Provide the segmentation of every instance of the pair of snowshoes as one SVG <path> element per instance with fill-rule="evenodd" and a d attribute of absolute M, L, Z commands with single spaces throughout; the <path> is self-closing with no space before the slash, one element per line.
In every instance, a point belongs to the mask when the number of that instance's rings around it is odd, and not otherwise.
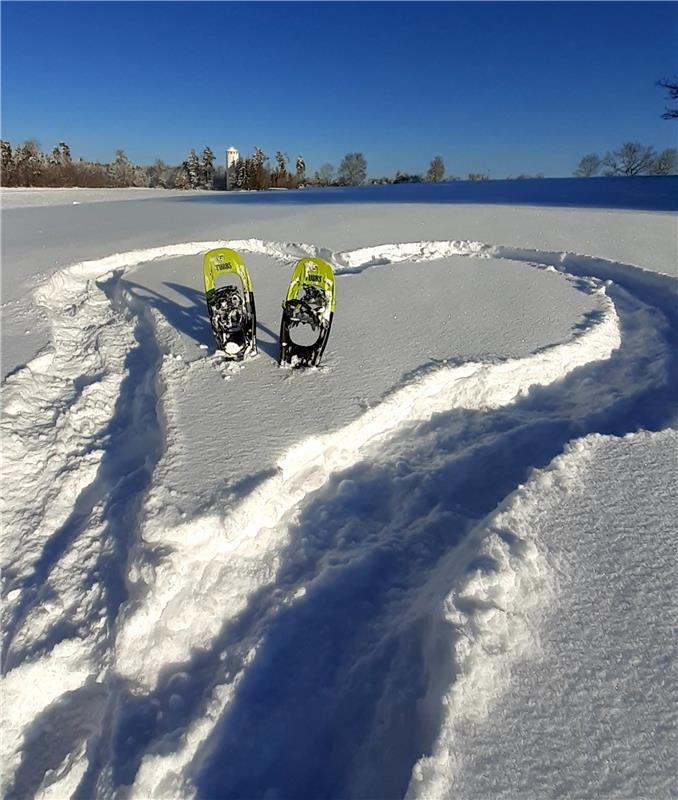
<path fill-rule="evenodd" d="M 282 305 L 283 310 L 280 331 L 280 345 L 278 363 L 296 367 L 317 366 L 320 362 L 329 337 L 334 311 L 336 291 L 334 274 L 331 266 L 320 258 L 301 258 L 294 267 L 287 293 Z M 203 271 L 208 314 L 218 347 L 228 359 L 238 361 L 257 352 L 256 337 L 256 315 L 253 288 L 247 268 L 239 254 L 229 248 L 219 248 L 204 254 Z M 237 276 L 241 286 L 231 284 L 215 288 L 215 281 L 220 276 Z"/>

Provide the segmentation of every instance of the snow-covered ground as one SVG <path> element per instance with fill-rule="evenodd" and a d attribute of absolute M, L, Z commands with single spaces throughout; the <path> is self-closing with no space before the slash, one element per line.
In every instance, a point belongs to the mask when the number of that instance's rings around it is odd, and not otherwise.
<path fill-rule="evenodd" d="M 161 197 L 199 196 L 207 193 L 199 190 L 192 191 L 138 188 L 133 187 L 112 189 L 84 188 L 49 188 L 39 189 L 16 187 L 18 188 L 3 188 L 0 193 L 0 199 L 3 209 L 29 208 L 38 206 L 49 207 L 65 205 L 76 205 L 103 202 L 112 202 L 126 200 L 157 199 Z"/>
<path fill-rule="evenodd" d="M 594 202 L 587 180 L 551 186 L 537 188 L 547 205 L 513 205 L 509 196 L 486 203 L 458 184 L 432 200 L 431 187 L 377 187 L 367 192 L 159 195 L 110 203 L 105 190 L 51 202 L 47 191 L 2 213 L 3 776 L 9 798 L 342 797 L 671 797 L 675 790 L 677 740 L 675 646 L 669 635 L 675 610 L 675 526 L 678 478 L 676 416 L 678 314 L 676 216 L 667 200 L 677 181 L 617 182 L 623 202 Z M 294 260 L 310 253 L 331 261 L 338 276 L 337 312 L 322 368 L 296 372 L 276 367 L 280 305 Z M 257 298 L 259 355 L 241 365 L 228 364 L 215 352 L 201 287 L 201 254 L 219 244 L 236 248 L 249 266 Z"/>

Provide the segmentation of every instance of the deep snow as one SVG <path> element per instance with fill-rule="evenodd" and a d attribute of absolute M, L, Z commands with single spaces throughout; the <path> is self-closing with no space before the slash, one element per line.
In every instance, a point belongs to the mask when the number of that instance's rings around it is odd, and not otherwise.
<path fill-rule="evenodd" d="M 675 678 L 665 634 L 670 616 L 676 503 L 676 346 L 675 214 L 660 212 L 431 204 L 428 187 L 415 203 L 409 186 L 407 203 L 326 200 L 322 193 L 203 200 L 183 197 L 93 204 L 3 209 L 3 608 L 3 769 L 8 797 L 279 797 L 616 796 L 668 796 L 675 773 Z M 322 368 L 302 372 L 276 368 L 280 302 L 293 261 L 306 253 L 329 259 L 338 274 L 337 315 Z M 227 365 L 215 354 L 200 290 L 200 256 L 218 243 L 238 248 L 250 268 L 257 296 L 260 354 L 243 365 Z M 668 183 L 639 183 L 638 207 L 662 208 Z M 562 730 L 580 734 L 574 747 Z"/>

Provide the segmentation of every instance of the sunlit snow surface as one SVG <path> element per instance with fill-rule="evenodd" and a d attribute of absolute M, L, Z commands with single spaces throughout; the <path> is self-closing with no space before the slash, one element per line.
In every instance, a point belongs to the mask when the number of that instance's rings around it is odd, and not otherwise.
<path fill-rule="evenodd" d="M 669 630 L 675 608 L 676 420 L 676 216 L 669 211 L 670 182 L 623 182 L 617 211 L 576 192 L 559 204 L 542 188 L 545 206 L 518 206 L 505 198 L 432 200 L 431 186 L 399 203 L 389 195 L 277 193 L 269 196 L 167 195 L 110 203 L 102 191 L 3 199 L 3 718 L 2 755 L 6 797 L 253 797 L 671 797 L 676 771 L 675 656 Z M 322 367 L 306 371 L 276 367 L 280 306 L 292 264 L 305 253 L 330 260 L 338 276 L 337 313 Z M 241 365 L 228 364 L 215 352 L 201 291 L 201 254 L 219 244 L 238 249 L 249 266 L 257 298 L 259 355 Z"/>

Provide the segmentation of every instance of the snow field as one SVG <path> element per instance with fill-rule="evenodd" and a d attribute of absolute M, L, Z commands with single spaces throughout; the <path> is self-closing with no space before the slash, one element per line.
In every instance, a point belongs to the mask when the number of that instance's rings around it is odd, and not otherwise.
<path fill-rule="evenodd" d="M 77 205 L 89 203 L 110 202 L 145 199 L 155 199 L 161 197 L 182 197 L 199 195 L 205 193 L 200 191 L 193 191 L 139 188 L 108 189 L 68 188 L 42 188 L 38 190 L 31 188 L 11 188 L 3 187 L 0 193 L 0 199 L 3 210 L 66 205 Z"/>
<path fill-rule="evenodd" d="M 229 715 L 238 720 L 237 694 L 257 687 L 252 668 L 270 655 L 269 632 L 293 609 L 307 607 L 309 595 L 326 592 L 344 568 L 348 581 L 385 548 L 411 555 L 439 451 L 441 476 L 501 438 L 505 424 L 538 431 L 532 403 L 575 430 L 578 420 L 615 409 L 665 380 L 669 362 L 666 325 L 647 301 L 670 310 L 676 285 L 637 268 L 566 253 L 545 253 L 459 241 L 394 244 L 339 253 L 311 245 L 245 240 L 195 242 L 131 252 L 77 265 L 52 277 L 35 298 L 46 308 L 53 333 L 53 349 L 10 377 L 3 390 L 4 472 L 13 478 L 3 497 L 9 558 L 6 562 L 6 689 L 18 709 L 9 721 L 4 772 L 20 776 L 28 726 L 58 698 L 94 680 L 101 687 L 128 680 L 127 691 L 156 705 L 155 739 L 138 745 L 127 780 L 137 797 L 190 796 L 208 790 L 219 754 L 235 745 L 220 729 Z M 342 369 L 338 329 L 329 340 L 326 372 L 263 377 L 273 348 L 242 368 L 221 366 L 213 356 L 198 360 L 159 310 L 146 311 L 126 284 L 129 270 L 155 260 L 196 256 L 217 245 L 290 263 L 305 254 L 331 259 L 344 281 L 358 281 L 373 267 L 471 256 L 477 262 L 503 260 L 589 277 L 567 280 L 595 303 L 569 340 L 501 361 L 430 366 L 392 389 L 388 383 L 356 413 L 355 406 L 332 431 L 307 436 L 254 465 L 252 482 L 237 490 L 232 470 L 220 476 L 190 506 L 187 488 L 175 478 L 195 457 L 181 424 L 192 379 L 205 389 L 216 379 L 229 390 L 284 393 L 303 383 L 304 391 Z M 431 759 L 418 764 L 409 793 L 434 797 L 462 771 L 455 752 L 458 732 L 469 719 L 483 719 L 508 683 L 513 663 L 539 650 L 531 614 L 553 601 L 553 567 L 530 525 L 539 498 L 568 480 L 565 455 L 512 496 L 500 510 L 428 512 L 436 536 L 448 526 L 452 542 L 431 561 L 420 553 L 398 599 L 403 621 L 384 632 L 384 617 L 374 616 L 377 651 L 426 619 L 437 620 L 425 639 L 414 644 L 431 653 L 422 725 L 432 745 L 441 721 L 441 696 L 446 720 Z M 94 730 L 76 725 L 69 752 L 25 785 L 46 795 L 84 781 L 83 744 Z M 124 519 L 139 527 L 139 539 L 123 545 L 107 536 L 110 490 L 120 485 L 129 462 L 148 492 L 131 503 Z M 375 787 L 368 757 L 379 753 L 379 735 L 389 728 L 386 702 L 381 723 L 362 731 L 364 750 L 336 771 L 358 796 Z M 135 451 L 109 464 L 109 444 L 120 424 L 147 419 L 159 401 L 163 412 L 150 427 L 148 460 Z M 373 497 L 391 511 L 381 529 L 361 521 L 362 477 L 374 471 Z M 418 468 L 411 498 L 396 492 L 398 464 L 411 458 Z M 256 787 L 231 770 L 224 785 L 260 791 L 279 763 L 271 756 Z M 322 530 L 333 515 L 340 535 L 329 550 Z M 199 698 L 181 694 L 182 674 L 200 686 Z M 413 754 L 408 750 L 393 788 L 408 786 L 401 772 L 414 764 Z M 29 702 L 21 694 L 37 681 L 50 685 Z M 123 575 L 101 579 L 112 554 Z M 136 399 L 120 412 L 120 399 L 131 383 Z M 125 700 L 107 724 L 125 722 Z M 92 700 L 104 720 L 105 691 Z M 481 443 L 463 431 L 472 419 Z M 401 691 L 396 670 L 389 691 Z M 334 498 L 349 499 L 330 514 Z M 45 418 L 44 430 L 35 435 L 35 421 Z M 628 289 L 600 282 L 618 278 Z M 102 483 L 102 463 L 111 473 Z M 565 392 L 554 386 L 569 378 Z"/>
<path fill-rule="evenodd" d="M 279 567 L 277 559 L 287 541 L 282 519 L 308 495 L 325 484 L 331 474 L 343 471 L 362 459 L 366 447 L 396 433 L 405 423 L 428 419 L 434 414 L 452 408 L 495 408 L 511 402 L 534 384 L 549 384 L 583 363 L 608 357 L 620 343 L 614 306 L 601 294 L 602 319 L 568 342 L 529 357 L 498 364 L 468 363 L 458 367 L 441 367 L 428 376 L 412 382 L 330 435 L 308 438 L 279 456 L 276 473 L 255 488 L 235 509 L 223 497 L 224 513 L 213 513 L 222 503 L 210 498 L 208 515 L 199 513 L 183 524 L 172 497 L 166 493 L 167 482 L 162 465 L 158 492 L 151 490 L 147 504 L 147 521 L 143 534 L 145 543 L 171 545 L 172 551 L 145 576 L 152 590 L 120 628 L 117 644 L 117 671 L 140 683 L 146 682 L 160 664 L 183 662 L 194 647 L 207 647 L 224 625 L 226 608 L 232 617 L 241 612 L 255 587 L 272 581 Z M 186 371 L 169 358 L 163 366 L 163 379 L 170 395 L 182 393 Z M 470 254 L 479 251 L 476 244 L 446 243 L 444 255 L 466 249 Z M 182 446 L 181 424 L 177 426 L 169 440 Z M 242 443 L 222 443 L 228 451 Z M 245 447 L 254 434 L 243 434 Z M 440 248 L 432 250 L 434 259 L 440 257 Z M 237 549 L 238 559 L 225 557 Z M 175 458 L 170 449 L 166 454 L 167 461 Z M 173 379 L 182 388 L 172 391 Z M 276 428 L 285 423 L 274 417 Z M 145 578 L 135 572 L 131 579 Z M 240 251 L 250 249 L 240 242 Z M 234 381 L 240 377 L 235 366 Z"/>
<path fill-rule="evenodd" d="M 536 798 L 545 796 L 672 797 L 677 764 L 675 695 L 677 690 L 669 608 L 675 606 L 673 573 L 665 567 L 674 561 L 674 532 L 664 510 L 676 506 L 678 478 L 675 429 L 654 434 L 643 432 L 622 438 L 593 435 L 574 441 L 565 452 L 511 496 L 493 522 L 500 537 L 517 533 L 537 548 L 541 562 L 534 575 L 543 585 L 536 595 L 531 585 L 518 604 L 497 603 L 497 609 L 520 608 L 519 622 L 509 623 L 510 613 L 496 613 L 495 633 L 510 624 L 523 626 L 522 636 L 513 633 L 499 646 L 480 631 L 457 644 L 454 661 L 463 677 L 455 682 L 445 704 L 447 718 L 432 753 L 416 765 L 407 797 Z M 499 680 L 493 679 L 481 695 L 495 704 L 490 718 L 473 687 L 468 691 L 464 661 L 472 645 L 483 646 L 479 675 L 494 668 L 505 681 L 511 668 L 511 692 L 498 697 Z M 459 615 L 444 614 L 439 622 L 459 631 Z M 661 477 L 668 464 L 672 480 L 667 484 Z M 539 752 L 540 758 L 524 759 L 525 752 Z M 523 659 L 525 642 L 530 645 L 530 659 Z M 633 487 L 627 484 L 627 475 L 634 475 Z M 551 596 L 543 603 L 544 587 Z"/>

